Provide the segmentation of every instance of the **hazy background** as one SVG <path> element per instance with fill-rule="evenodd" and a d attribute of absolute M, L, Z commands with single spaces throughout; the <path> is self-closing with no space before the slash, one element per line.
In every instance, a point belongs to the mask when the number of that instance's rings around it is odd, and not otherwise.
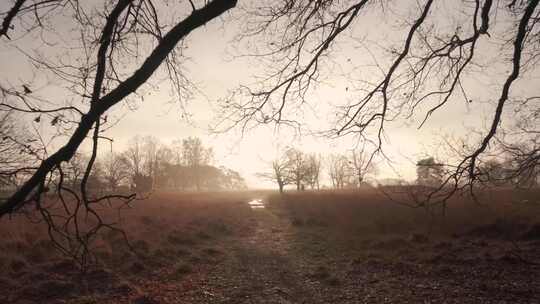
<path fill-rule="evenodd" d="M 174 99 L 165 77 L 158 75 L 153 78 L 154 89 L 146 91 L 143 101 L 124 103 L 112 111 L 111 117 L 121 118 L 116 126 L 107 131 L 105 135 L 115 139 L 111 149 L 118 151 L 124 150 L 130 138 L 136 135 L 151 135 L 168 144 L 175 139 L 196 136 L 200 137 L 205 145 L 213 147 L 215 154 L 215 162 L 241 172 L 249 187 L 271 187 L 272 183 L 257 178 L 255 173 L 268 171 L 268 163 L 287 146 L 294 146 L 304 151 L 325 154 L 344 152 L 355 147 L 357 141 L 350 137 L 333 140 L 309 135 L 308 130 L 319 130 L 329 126 L 332 106 L 342 104 L 355 97 L 355 79 L 346 78 L 347 70 L 341 63 L 353 61 L 364 79 L 379 77 L 371 53 L 379 50 L 367 50 L 358 45 L 336 44 L 335 68 L 330 68 L 322 84 L 308 97 L 310 104 L 307 111 L 298 115 L 306 122 L 306 128 L 300 131 L 266 125 L 242 134 L 238 129 L 225 133 L 214 133 L 209 128 L 216 123 L 219 100 L 240 84 L 248 84 L 254 81 L 252 75 L 262 72 L 255 59 L 234 57 L 249 52 L 232 40 L 238 30 L 238 22 L 213 22 L 192 34 L 183 45 L 186 58 L 183 68 L 190 80 L 199 88 L 192 100 L 187 101 L 185 108 Z M 484 121 L 492 115 L 494 98 L 500 92 L 491 90 L 507 72 L 506 67 L 489 67 L 490 45 L 484 47 L 487 72 L 470 76 L 466 84 L 472 102 L 467 104 L 461 96 L 454 96 L 453 100 L 433 115 L 421 129 L 417 128 L 425 112 L 419 111 L 408 120 L 401 120 L 386 123 L 384 151 L 392 162 L 385 161 L 379 164 L 378 178 L 401 178 L 412 181 L 416 176 L 415 162 L 425 154 L 438 156 L 439 152 L 438 139 L 444 136 L 457 138 L 471 136 L 470 129 L 486 127 Z M 23 51 L 6 44 L 0 44 L 0 77 L 5 78 L 14 71 L 33 79 L 33 91 L 44 96 L 67 100 L 72 97 L 61 85 L 50 81 L 51 77 L 44 75 L 32 75 Z M 373 39 L 389 39 L 399 42 L 403 35 L 388 34 L 399 26 L 399 20 L 385 20 L 385 25 L 380 25 L 381 16 L 367 15 L 353 28 L 369 33 L 371 28 L 376 29 L 373 37 L 366 36 L 366 41 Z M 28 48 L 46 55 L 48 49 L 54 48 L 55 41 L 69 39 L 70 31 L 65 37 L 60 30 L 58 36 L 45 38 L 51 45 L 37 44 L 35 37 L 25 36 L 19 38 Z M 512 91 L 517 92 L 523 87 L 533 88 L 540 77 L 533 75 L 517 84 Z M 100 153 L 108 152 L 111 148 L 107 142 L 102 142 Z M 8 5 L 3 2 L 0 6 L 0 10 L 5 11 Z M 12 85 L 16 85 L 24 79 L 13 79 Z M 328 179 L 323 172 L 322 182 L 328 184 Z M 225 18 L 236 19 L 234 11 Z M 191 115 L 186 120 L 186 112 Z M 60 142 L 51 144 L 56 147 Z M 87 146 L 82 151 L 89 151 Z"/>

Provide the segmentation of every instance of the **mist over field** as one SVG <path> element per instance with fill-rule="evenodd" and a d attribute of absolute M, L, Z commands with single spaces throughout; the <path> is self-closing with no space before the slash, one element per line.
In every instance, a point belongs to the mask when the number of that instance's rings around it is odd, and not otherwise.
<path fill-rule="evenodd" d="M 91 304 L 232 303 L 540 303 L 540 76 L 540 9 L 538 0 L 431 0 L 411 1 L 367 0 L 325 1 L 181 0 L 8 0 L 0 2 L 0 232 L 0 303 Z"/>

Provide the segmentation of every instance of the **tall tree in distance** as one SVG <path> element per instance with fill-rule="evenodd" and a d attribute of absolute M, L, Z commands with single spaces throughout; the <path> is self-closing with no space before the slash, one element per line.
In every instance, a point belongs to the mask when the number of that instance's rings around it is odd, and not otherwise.
<path fill-rule="evenodd" d="M 418 185 L 434 187 L 439 187 L 443 180 L 444 169 L 444 165 L 438 162 L 432 157 L 428 157 L 418 161 L 416 165 L 417 167 L 417 183 Z"/>
<path fill-rule="evenodd" d="M 308 173 L 308 169 L 306 165 L 306 154 L 298 149 L 294 148 L 288 148 L 285 152 L 285 157 L 287 158 L 288 170 L 289 179 L 293 182 L 296 187 L 296 190 L 304 190 L 305 185 L 304 184 Z"/>
<path fill-rule="evenodd" d="M 190 171 L 192 180 L 195 184 L 197 190 L 201 190 L 201 182 L 203 178 L 203 168 L 211 162 L 213 156 L 213 152 L 211 148 L 204 147 L 200 138 L 194 137 L 190 137 L 183 140 L 182 145 L 182 155 L 186 166 L 191 169 Z"/>
<path fill-rule="evenodd" d="M 333 154 L 328 156 L 328 164 L 327 168 L 328 170 L 328 174 L 332 182 L 333 187 L 336 189 L 343 189 L 347 185 L 349 177 L 350 177 L 349 172 L 349 161 L 346 155 L 342 154 Z"/>
<path fill-rule="evenodd" d="M 186 166 L 192 167 L 196 167 L 209 164 L 213 157 L 213 152 L 211 148 L 204 147 L 202 142 L 200 138 L 196 137 L 190 137 L 183 140 L 182 143 L 182 156 L 184 160 Z"/>
<path fill-rule="evenodd" d="M 351 174 L 354 177 L 357 187 L 361 187 L 365 182 L 366 177 L 371 174 L 376 174 L 377 168 L 372 158 L 372 154 L 365 151 L 364 146 L 360 149 L 356 149 L 351 151 L 351 156 L 349 161 Z"/>
<path fill-rule="evenodd" d="M 284 187 L 289 184 L 290 184 L 294 181 L 291 178 L 289 170 L 290 170 L 290 160 L 283 154 L 278 156 L 276 159 L 272 160 L 269 167 L 269 172 L 258 173 L 259 177 L 276 183 L 278 187 L 279 192 L 282 193 L 284 192 Z"/>
<path fill-rule="evenodd" d="M 305 159 L 305 166 L 306 172 L 304 177 L 305 181 L 311 188 L 311 189 L 315 189 L 319 190 L 320 188 L 321 169 L 322 165 L 321 156 L 313 153 L 307 155 Z"/>
<path fill-rule="evenodd" d="M 105 157 L 103 164 L 103 177 L 105 181 L 106 185 L 108 191 L 115 192 L 117 191 L 119 186 L 126 180 L 129 178 L 128 160 L 123 157 L 125 156 L 110 151 Z"/>

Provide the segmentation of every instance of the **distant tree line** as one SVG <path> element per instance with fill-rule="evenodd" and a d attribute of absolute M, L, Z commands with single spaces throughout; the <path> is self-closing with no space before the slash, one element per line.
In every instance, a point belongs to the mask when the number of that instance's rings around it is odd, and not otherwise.
<path fill-rule="evenodd" d="M 159 189 L 187 191 L 220 190 L 236 190 L 246 188 L 245 181 L 239 173 L 223 166 L 217 166 L 213 164 L 213 152 L 212 148 L 204 146 L 200 138 L 194 137 L 176 140 L 168 145 L 162 143 L 156 138 L 152 136 L 135 136 L 130 140 L 126 149 L 120 152 L 109 151 L 106 155 L 97 158 L 88 178 L 87 185 L 90 192 L 136 192 L 141 193 Z M 82 153 L 78 153 L 67 163 L 62 176 L 64 186 L 77 192 L 89 161 L 89 156 Z M 7 188 L 16 186 L 17 182 L 14 180 L 10 183 L 3 181 L 1 186 Z"/>
<path fill-rule="evenodd" d="M 125 185 L 138 192 L 145 192 L 155 189 L 168 189 L 185 191 L 190 190 L 200 191 L 205 190 L 229 190 L 246 188 L 245 182 L 238 172 L 223 166 L 213 166 L 214 153 L 211 147 L 205 147 L 199 138 L 193 137 L 174 141 L 169 145 L 162 144 L 154 137 L 149 136 L 143 137 L 137 136 L 131 139 L 126 150 L 120 153 L 109 153 L 100 167 L 103 172 L 101 175 L 109 190 L 116 191 L 118 186 Z"/>
<path fill-rule="evenodd" d="M 452 171 L 451 167 L 432 156 L 427 156 L 416 161 L 416 180 L 410 182 L 400 179 L 393 178 L 375 179 L 378 169 L 372 157 L 373 153 L 368 153 L 362 149 L 356 149 L 346 153 L 337 153 L 324 156 L 312 153 L 306 153 L 296 148 L 288 147 L 276 158 L 272 161 L 269 170 L 263 173 L 258 173 L 259 177 L 272 181 L 276 184 L 281 193 L 286 186 L 291 185 L 297 190 L 314 189 L 321 189 L 321 177 L 324 171 L 329 178 L 331 185 L 334 189 L 344 189 L 359 188 L 369 184 L 367 180 L 380 185 L 401 186 L 409 186 L 414 185 L 429 189 L 443 187 L 444 181 Z M 530 164 L 530 152 L 524 147 L 520 149 L 514 147 L 497 157 L 489 159 L 479 164 L 478 169 L 479 182 L 476 187 L 510 187 L 525 188 L 538 187 L 540 183 L 540 166 Z"/>
<path fill-rule="evenodd" d="M 478 182 L 477 186 L 498 187 L 508 187 L 527 188 L 538 187 L 540 183 L 540 166 L 536 164 L 531 165 L 530 152 L 526 147 L 511 147 L 504 151 L 500 155 L 485 160 L 478 165 Z M 422 186 L 439 187 L 452 169 L 433 157 L 429 156 L 418 161 L 416 165 L 417 169 L 417 177 L 416 184 Z"/>
<path fill-rule="evenodd" d="M 284 192 L 284 187 L 288 185 L 292 185 L 298 190 L 303 190 L 307 188 L 316 189 L 320 189 L 321 185 L 321 177 L 324 164 L 326 163 L 326 169 L 334 188 L 338 189 L 349 188 L 357 188 L 366 184 L 366 177 L 369 175 L 374 175 L 377 171 L 374 163 L 371 159 L 371 154 L 365 153 L 364 150 L 353 150 L 349 153 L 337 154 L 333 154 L 328 156 L 312 153 L 306 153 L 296 148 L 288 147 L 275 159 L 271 163 L 269 172 L 260 173 L 259 176 L 276 183 L 280 192 Z"/>

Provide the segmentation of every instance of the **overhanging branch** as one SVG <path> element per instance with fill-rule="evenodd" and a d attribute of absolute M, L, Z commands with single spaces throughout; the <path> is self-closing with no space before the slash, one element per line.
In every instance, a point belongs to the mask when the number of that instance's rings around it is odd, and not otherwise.
<path fill-rule="evenodd" d="M 101 115 L 135 91 L 148 80 L 175 47 L 177 43 L 194 30 L 222 14 L 228 10 L 236 6 L 237 0 L 214 0 L 202 8 L 194 11 L 187 17 L 176 25 L 167 33 L 140 67 L 131 76 L 121 83 L 109 93 L 91 105 L 90 109 L 86 114 L 82 116 L 78 126 L 73 133 L 67 143 L 56 152 L 44 160 L 36 171 L 4 204 L 0 205 L 0 217 L 11 212 L 24 205 L 31 192 L 46 178 L 47 174 L 62 162 L 71 159 L 94 125 Z"/>

